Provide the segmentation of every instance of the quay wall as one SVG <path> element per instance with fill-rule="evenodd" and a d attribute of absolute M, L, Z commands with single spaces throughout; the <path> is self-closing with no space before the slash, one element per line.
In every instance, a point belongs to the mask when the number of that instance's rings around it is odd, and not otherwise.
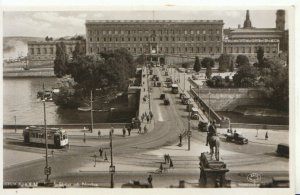
<path fill-rule="evenodd" d="M 21 71 L 4 71 L 3 73 L 3 77 L 6 78 L 24 77 L 55 77 L 54 71 L 52 70 L 40 70 L 36 71 L 32 70 L 28 70 L 28 71 L 23 70 Z"/>

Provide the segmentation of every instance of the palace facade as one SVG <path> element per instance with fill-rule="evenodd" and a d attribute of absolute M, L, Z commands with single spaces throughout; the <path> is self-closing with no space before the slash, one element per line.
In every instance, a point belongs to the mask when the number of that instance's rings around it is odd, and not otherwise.
<path fill-rule="evenodd" d="M 219 56 L 223 51 L 223 26 L 224 24 L 222 20 L 138 20 L 101 20 L 97 21 L 93 20 L 88 20 L 86 23 L 86 44 L 87 54 L 94 54 L 109 50 L 113 50 L 119 48 L 125 48 L 135 56 L 141 55 L 143 54 L 151 58 L 151 60 L 160 62 L 163 61 L 177 61 L 181 59 L 194 57 L 198 55 L 202 56 L 213 55 Z"/>

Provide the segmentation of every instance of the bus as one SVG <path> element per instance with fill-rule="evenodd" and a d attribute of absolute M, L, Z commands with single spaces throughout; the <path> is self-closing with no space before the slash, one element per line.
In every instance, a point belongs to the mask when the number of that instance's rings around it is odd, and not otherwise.
<path fill-rule="evenodd" d="M 178 92 L 178 85 L 177 84 L 172 84 L 171 86 L 173 95 L 174 94 L 178 94 L 179 90 Z"/>
<path fill-rule="evenodd" d="M 23 131 L 24 142 L 29 144 L 32 143 L 41 144 L 45 144 L 45 129 L 42 127 L 32 126 L 28 126 L 30 127 L 26 127 Z M 63 147 L 69 144 L 68 140 L 68 136 L 65 130 L 63 130 L 60 128 L 50 128 L 48 129 L 47 130 L 48 144 L 58 148 Z"/>

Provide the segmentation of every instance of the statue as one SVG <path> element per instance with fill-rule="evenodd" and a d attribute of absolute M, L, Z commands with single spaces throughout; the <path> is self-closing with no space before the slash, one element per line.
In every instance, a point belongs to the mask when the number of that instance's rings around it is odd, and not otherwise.
<path fill-rule="evenodd" d="M 214 120 L 208 127 L 208 131 L 207 135 L 206 146 L 207 146 L 209 142 L 210 151 L 211 159 L 214 154 L 217 161 L 219 161 L 219 153 L 220 141 L 218 136 L 217 135 L 216 121 Z M 214 149 L 215 147 L 215 151 Z"/>

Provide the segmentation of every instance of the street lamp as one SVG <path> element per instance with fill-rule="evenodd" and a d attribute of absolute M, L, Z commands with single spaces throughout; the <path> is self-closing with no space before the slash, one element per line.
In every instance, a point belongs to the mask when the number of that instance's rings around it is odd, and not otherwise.
<path fill-rule="evenodd" d="M 91 105 L 91 129 L 90 130 L 92 134 L 93 131 L 93 98 L 92 100 L 93 96 L 92 91 L 91 89 L 91 94 L 89 95 L 91 95 L 90 99 Z"/>
<path fill-rule="evenodd" d="M 210 87 L 209 90 L 209 106 L 208 104 L 209 110 L 209 117 L 208 115 L 209 122 L 210 120 Z"/>
<path fill-rule="evenodd" d="M 46 103 L 45 97 L 45 93 L 44 82 L 43 85 L 43 97 L 42 102 L 43 100 L 44 116 L 44 120 L 45 136 L 45 141 L 46 149 L 45 153 L 46 151 L 46 156 L 45 161 L 46 159 L 46 165 L 44 169 L 44 173 L 46 176 L 46 183 L 50 182 L 49 181 L 49 176 L 51 173 L 51 167 L 48 166 L 48 138 L 46 118 L 46 110 L 45 101 Z"/>
<path fill-rule="evenodd" d="M 113 188 L 114 188 L 114 180 L 115 166 L 113 164 L 113 156 L 112 149 L 113 151 L 112 138 L 112 131 L 110 131 L 110 151 L 111 155 L 110 153 L 111 159 L 111 164 L 109 168 L 110 176 L 111 176 L 111 180 L 110 184 L 111 183 L 110 187 Z"/>
<path fill-rule="evenodd" d="M 191 137 L 191 133 L 190 124 L 191 113 L 191 109 L 189 109 L 188 116 L 189 114 L 188 119 L 188 133 L 187 131 L 188 135 L 188 151 L 190 151 L 190 143 L 191 139 L 190 141 Z M 188 101 L 188 105 L 191 103 L 189 99 Z"/>

